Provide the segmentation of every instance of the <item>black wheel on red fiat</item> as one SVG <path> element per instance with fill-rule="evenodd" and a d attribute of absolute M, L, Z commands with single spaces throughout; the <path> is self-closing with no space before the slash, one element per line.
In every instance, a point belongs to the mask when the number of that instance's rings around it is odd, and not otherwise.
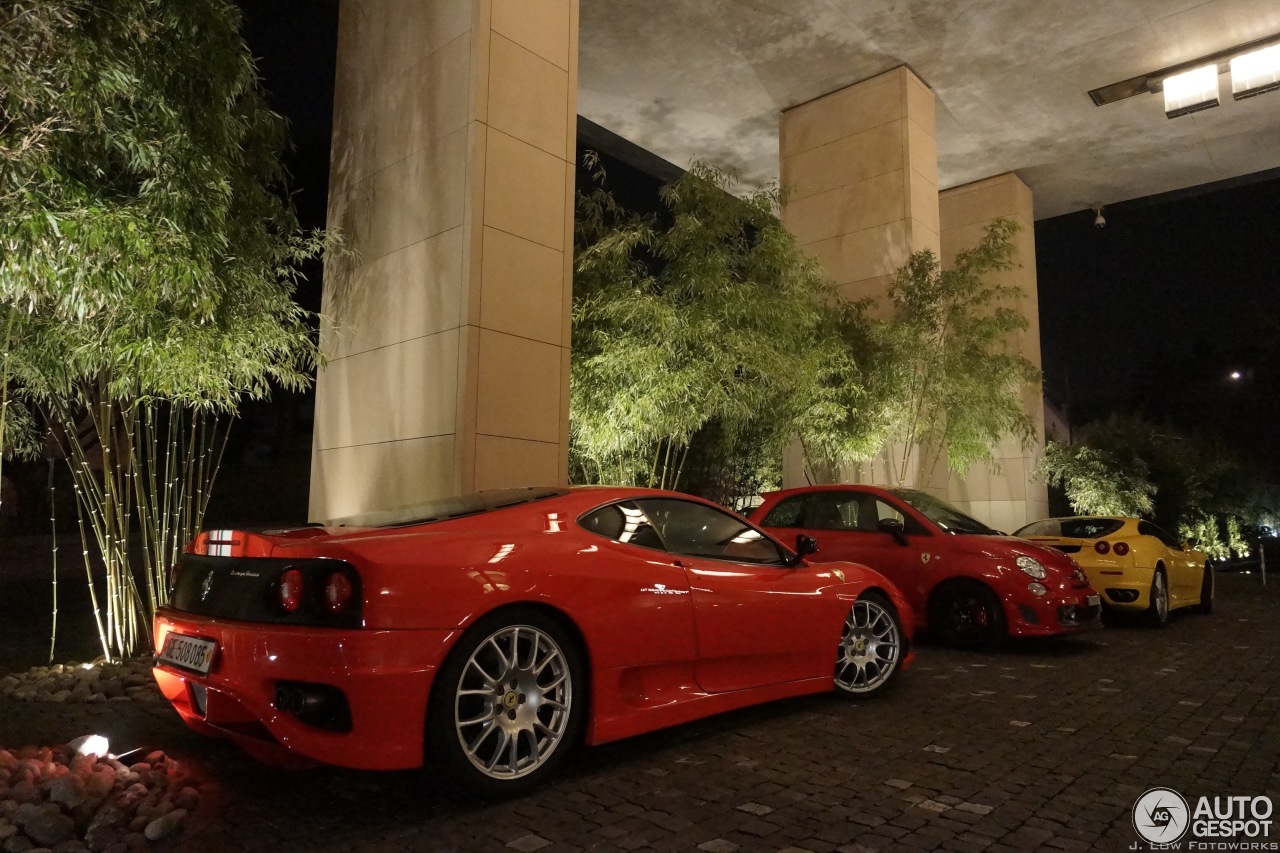
<path fill-rule="evenodd" d="M 489 798 L 522 795 L 553 774 L 580 740 L 586 701 L 586 686 L 577 645 L 557 619 L 534 609 L 509 608 L 480 619 L 459 641 L 438 674 L 432 693 L 427 722 L 428 765 L 443 768 L 448 784 L 468 794 Z"/>
<path fill-rule="evenodd" d="M 940 640 L 945 644 L 964 649 L 990 649 L 1002 642 L 1006 635 L 1006 620 L 1000 600 L 991 589 L 976 581 L 954 580 L 941 585 L 931 598 L 929 613 L 929 625 Z"/>

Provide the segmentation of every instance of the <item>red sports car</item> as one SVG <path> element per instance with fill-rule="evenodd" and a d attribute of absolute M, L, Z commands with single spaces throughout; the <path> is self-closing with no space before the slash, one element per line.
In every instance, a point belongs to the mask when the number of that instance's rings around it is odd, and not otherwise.
<path fill-rule="evenodd" d="M 814 486 L 769 493 L 751 517 L 777 536 L 811 535 L 819 538 L 820 559 L 856 561 L 875 568 L 902 590 L 922 625 L 926 624 L 946 642 L 959 646 L 990 647 L 1008 635 L 1023 637 L 1080 632 L 1100 627 L 1101 602 L 1077 563 L 1059 551 L 1000 534 L 939 499 L 919 491 L 856 485 Z"/>
<path fill-rule="evenodd" d="M 475 494 L 315 527 L 268 533 L 222 530 L 201 533 L 174 569 L 170 603 L 156 614 L 157 681 L 186 723 L 199 732 L 228 736 L 261 758 L 300 757 L 353 768 L 394 769 L 439 764 L 460 787 L 484 794 L 517 793 L 545 777 L 577 741 L 598 744 L 759 702 L 828 690 L 861 697 L 881 691 L 910 660 L 911 610 L 891 582 L 863 565 L 806 563 L 807 536 L 793 553 L 743 519 L 703 500 L 668 492 L 618 488 L 504 490 Z"/>

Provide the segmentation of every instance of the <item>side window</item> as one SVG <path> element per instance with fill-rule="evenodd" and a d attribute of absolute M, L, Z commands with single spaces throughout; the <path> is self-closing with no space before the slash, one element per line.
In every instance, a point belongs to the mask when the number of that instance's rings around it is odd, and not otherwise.
<path fill-rule="evenodd" d="M 805 527 L 805 511 L 808 495 L 798 495 L 785 499 L 773 508 L 763 520 L 759 520 L 755 523 L 768 527 Z"/>
<path fill-rule="evenodd" d="M 652 524 L 671 553 L 695 557 L 763 564 L 782 564 L 786 556 L 775 543 L 759 531 L 729 514 L 708 506 L 690 501 L 666 499 L 648 499 L 635 502 Z"/>
<path fill-rule="evenodd" d="M 859 509 L 858 496 L 847 492 L 820 492 L 811 494 L 804 525 L 808 529 L 828 530 L 858 530 Z"/>
<path fill-rule="evenodd" d="M 903 513 L 895 507 L 881 500 L 876 499 L 875 512 L 877 524 L 880 520 L 891 519 L 900 521 L 904 527 L 904 534 L 909 536 L 914 535 L 929 535 L 927 531 L 922 524 L 913 517 Z"/>
<path fill-rule="evenodd" d="M 1165 545 L 1175 550 L 1181 550 L 1182 545 L 1166 532 L 1151 522 L 1139 522 L 1139 533 L 1143 535 L 1147 535 L 1156 537 Z"/>
<path fill-rule="evenodd" d="M 658 550 L 665 550 L 662 540 L 644 511 L 631 502 L 602 507 L 582 517 L 579 521 L 580 526 L 589 531 L 624 544 L 630 544 Z"/>

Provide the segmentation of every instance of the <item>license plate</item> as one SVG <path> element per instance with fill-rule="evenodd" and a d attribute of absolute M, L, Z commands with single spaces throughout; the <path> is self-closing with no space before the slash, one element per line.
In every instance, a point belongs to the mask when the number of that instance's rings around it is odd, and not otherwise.
<path fill-rule="evenodd" d="M 208 674 L 217 646 L 216 642 L 174 633 L 169 633 L 159 656 L 159 661 L 203 674 Z"/>
<path fill-rule="evenodd" d="M 1087 604 L 1092 607 L 1093 606 L 1100 606 L 1101 600 L 1099 594 L 1097 594 L 1087 596 Z"/>

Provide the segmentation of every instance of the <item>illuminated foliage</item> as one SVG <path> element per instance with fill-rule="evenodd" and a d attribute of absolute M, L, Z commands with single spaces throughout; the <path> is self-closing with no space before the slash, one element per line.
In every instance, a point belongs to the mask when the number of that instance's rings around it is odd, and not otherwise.
<path fill-rule="evenodd" d="M 1185 540 L 1195 539 L 1210 557 L 1225 558 L 1232 552 L 1246 557 L 1249 547 L 1240 526 L 1254 522 L 1267 510 L 1268 494 L 1255 469 L 1228 449 L 1202 436 L 1182 432 L 1169 425 L 1156 424 L 1134 415 L 1115 415 L 1077 430 L 1074 444 L 1049 443 L 1039 472 L 1051 483 L 1063 487 L 1074 512 L 1085 514 L 1139 516 L 1149 518 Z"/>
<path fill-rule="evenodd" d="M 775 187 L 731 196 L 732 175 L 697 163 L 682 179 L 661 189 L 664 215 L 641 215 L 622 209 L 604 189 L 579 194 L 574 292 L 574 338 L 571 391 L 571 428 L 575 480 L 680 487 L 692 446 L 696 467 L 712 478 L 732 469 L 741 472 L 712 489 L 718 499 L 752 493 L 775 477 L 784 446 L 796 436 L 836 453 L 878 449 L 887 426 L 880 414 L 889 407 L 870 398 L 856 354 L 845 340 L 866 324 L 860 307 L 840 299 L 776 217 L 780 195 Z"/>
<path fill-rule="evenodd" d="M 267 108 L 234 4 L 221 0 L 10 0 L 0 6 L 0 266 L 0 325 L 6 345 L 0 387 L 7 403 L 13 391 L 41 407 L 72 462 L 82 509 L 107 568 L 108 616 L 103 625 L 104 650 L 109 656 L 133 650 L 142 613 L 164 597 L 163 565 L 149 564 L 150 596 L 141 595 L 128 564 L 132 512 L 143 510 L 155 536 L 182 537 L 198 520 L 203 500 L 190 492 L 210 487 L 221 434 L 207 420 L 217 413 L 233 414 L 244 397 L 264 398 L 273 386 L 295 389 L 307 385 L 317 357 L 309 316 L 292 300 L 299 262 L 323 250 L 324 236 L 301 232 L 284 185 L 285 122 Z M 164 450 L 172 440 L 185 449 L 180 461 Z M 174 547 L 168 540 L 155 559 Z"/>
<path fill-rule="evenodd" d="M 1009 304 L 1023 295 L 1020 288 L 992 283 L 991 274 L 1013 268 L 1013 237 L 1019 226 L 1012 220 L 996 219 L 977 246 L 958 253 L 953 264 L 945 269 L 930 250 L 915 253 L 897 274 L 889 292 L 892 311 L 883 336 L 889 355 L 878 360 L 886 380 L 899 389 L 896 435 L 898 480 L 904 481 L 918 452 L 922 471 L 931 471 L 943 456 L 951 470 L 962 475 L 975 463 L 991 461 L 993 450 L 1006 435 L 1029 441 L 1034 431 L 1034 422 L 1023 406 L 1022 389 L 1039 381 L 1040 373 L 1033 364 L 1010 349 L 1010 336 L 1026 328 L 1029 320 Z"/>

